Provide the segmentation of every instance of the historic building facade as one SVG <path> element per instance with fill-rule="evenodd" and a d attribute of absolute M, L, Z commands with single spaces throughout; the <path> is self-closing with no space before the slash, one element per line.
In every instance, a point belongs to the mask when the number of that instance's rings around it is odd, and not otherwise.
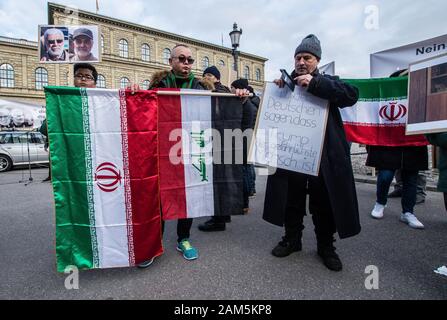
<path fill-rule="evenodd" d="M 169 69 L 168 61 L 171 49 L 178 43 L 186 44 L 191 48 L 195 60 L 193 72 L 200 77 L 207 66 L 216 65 L 220 70 L 222 77 L 222 83 L 228 84 L 237 77 L 233 69 L 234 61 L 231 49 L 194 39 L 84 11 L 71 9 L 61 5 L 49 3 L 48 8 L 49 24 L 62 25 L 98 25 L 100 30 L 101 52 L 101 62 L 94 65 L 99 73 L 98 86 L 111 89 L 125 87 L 128 82 L 139 83 L 142 88 L 147 88 L 152 75 L 157 71 Z M 45 102 L 43 88 L 47 85 L 59 85 L 63 86 L 72 84 L 72 64 L 43 64 L 38 61 L 38 42 L 4 37 L 0 37 L 0 98 L 20 100 L 42 104 Z M 264 69 L 267 59 L 254 55 L 240 52 L 238 61 L 239 77 L 247 78 L 256 91 L 261 91 L 264 83 Z"/>

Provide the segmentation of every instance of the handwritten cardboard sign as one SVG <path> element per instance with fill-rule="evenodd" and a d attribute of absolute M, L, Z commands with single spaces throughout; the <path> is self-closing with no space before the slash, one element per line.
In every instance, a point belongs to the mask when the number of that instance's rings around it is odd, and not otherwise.
<path fill-rule="evenodd" d="M 259 110 L 255 130 L 255 135 L 250 148 L 249 161 L 253 163 L 302 173 L 314 176 L 318 176 L 328 114 L 328 101 L 317 97 L 307 92 L 306 88 L 296 86 L 293 92 L 287 87 L 281 89 L 273 83 L 266 83 L 263 98 Z"/>

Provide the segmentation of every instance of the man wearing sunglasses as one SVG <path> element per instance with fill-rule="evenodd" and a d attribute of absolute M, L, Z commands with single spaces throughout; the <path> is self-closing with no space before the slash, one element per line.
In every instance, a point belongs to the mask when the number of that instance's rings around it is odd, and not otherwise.
<path fill-rule="evenodd" d="M 55 28 L 51 28 L 46 30 L 44 34 L 44 45 L 45 51 L 40 61 L 44 62 L 45 61 L 68 61 L 68 54 L 67 50 L 64 50 L 64 33 L 60 30 Z"/>
<path fill-rule="evenodd" d="M 338 232 L 341 239 L 352 237 L 360 232 L 358 205 L 354 179 L 348 146 L 340 113 L 339 108 L 351 106 L 357 102 L 359 94 L 358 89 L 342 81 L 338 77 L 319 74 L 318 67 L 322 52 L 319 39 L 314 35 L 308 35 L 296 49 L 294 54 L 295 68 L 291 76 L 296 85 L 306 89 L 310 94 L 329 101 L 329 109 L 322 152 L 319 177 L 315 177 L 295 172 L 277 169 L 276 173 L 268 178 L 267 184 L 263 218 L 270 223 L 280 226 L 285 226 L 285 236 L 272 251 L 272 255 L 281 258 L 302 250 L 301 238 L 304 227 L 303 220 L 306 210 L 306 198 L 309 193 L 309 208 L 315 228 L 315 232 L 317 240 L 317 252 L 325 266 L 332 271 L 342 271 L 342 263 L 333 246 L 335 232 Z M 280 87 L 284 87 L 285 81 L 281 79 L 273 81 Z"/>

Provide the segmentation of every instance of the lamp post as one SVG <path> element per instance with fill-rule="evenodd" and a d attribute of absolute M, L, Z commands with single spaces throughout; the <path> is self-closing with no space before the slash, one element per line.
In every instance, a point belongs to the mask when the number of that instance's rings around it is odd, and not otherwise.
<path fill-rule="evenodd" d="M 237 63 L 239 51 L 237 51 L 237 47 L 239 46 L 240 37 L 242 33 L 242 29 L 238 30 L 237 23 L 234 23 L 233 28 L 233 32 L 232 30 L 229 34 L 231 39 L 232 47 L 233 47 L 232 54 L 234 58 L 234 69 L 236 72 L 237 78 L 239 78 L 238 67 L 238 61 Z"/>

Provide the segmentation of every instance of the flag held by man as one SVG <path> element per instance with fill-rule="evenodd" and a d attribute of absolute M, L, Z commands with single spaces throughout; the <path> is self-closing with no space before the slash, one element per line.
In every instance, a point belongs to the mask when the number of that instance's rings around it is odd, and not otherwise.
<path fill-rule="evenodd" d="M 67 266 L 72 265 L 82 269 L 105 268 L 133 266 L 151 258 L 162 254 L 160 209 L 158 187 L 159 183 L 157 153 L 157 97 L 154 91 L 142 91 L 132 95 L 124 91 L 114 90 L 59 87 L 46 87 L 48 128 L 56 214 L 56 240 L 57 270 L 63 272 Z"/>

